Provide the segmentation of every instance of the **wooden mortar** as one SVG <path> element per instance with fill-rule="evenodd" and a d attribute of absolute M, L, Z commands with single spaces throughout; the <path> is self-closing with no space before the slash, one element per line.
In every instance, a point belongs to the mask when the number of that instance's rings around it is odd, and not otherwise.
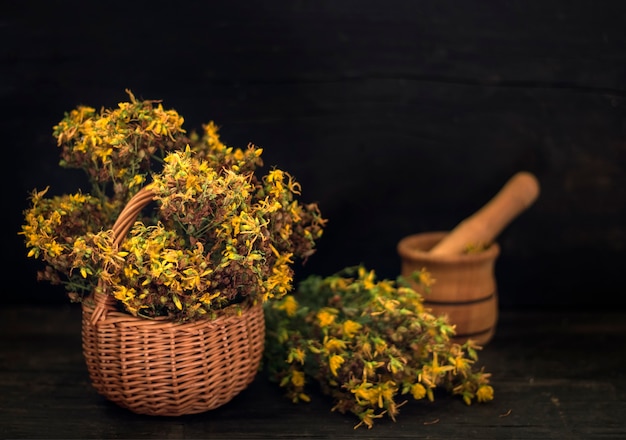
<path fill-rule="evenodd" d="M 463 343 L 470 338 L 483 346 L 493 338 L 498 318 L 498 296 L 495 275 L 495 262 L 500 253 L 500 248 L 495 238 L 511 221 L 535 201 L 539 193 L 539 185 L 535 176 L 527 172 L 519 172 L 513 176 L 491 200 L 471 216 L 462 221 L 451 231 L 428 232 L 408 236 L 399 241 L 397 249 L 401 259 L 401 273 L 424 298 L 425 305 L 435 315 L 447 315 L 450 321 L 456 328 L 455 342 Z M 427 269 L 435 280 L 429 291 L 411 281 L 412 272 Z M 467 252 L 470 248 L 478 251 Z"/>

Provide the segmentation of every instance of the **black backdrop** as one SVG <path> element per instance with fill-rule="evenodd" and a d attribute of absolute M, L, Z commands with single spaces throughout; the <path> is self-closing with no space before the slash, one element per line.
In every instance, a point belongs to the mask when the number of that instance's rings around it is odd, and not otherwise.
<path fill-rule="evenodd" d="M 340 1 L 154 2 L 4 2 L 0 22 L 3 173 L 4 186 L 3 302 L 66 302 L 64 292 L 35 281 L 36 262 L 27 259 L 22 237 L 17 235 L 30 191 L 50 185 L 53 193 L 75 191 L 82 178 L 58 167 L 58 151 L 51 136 L 52 126 L 78 104 L 110 107 L 128 98 L 123 89 L 130 88 L 138 98 L 159 99 L 185 117 L 187 130 L 214 119 L 227 145 L 244 147 L 250 141 L 264 148 L 265 163 L 289 170 L 303 185 L 303 201 L 317 201 L 330 223 L 316 253 L 305 267 L 296 266 L 298 280 L 310 273 L 331 274 L 342 267 L 362 263 L 388 279 L 398 275 L 397 240 L 411 233 L 450 229 L 489 200 L 515 171 L 530 170 L 539 178 L 543 192 L 535 204 L 506 228 L 497 239 L 503 250 L 495 268 L 502 307 L 590 307 L 623 305 L 626 234 L 626 2 L 518 1 Z"/>

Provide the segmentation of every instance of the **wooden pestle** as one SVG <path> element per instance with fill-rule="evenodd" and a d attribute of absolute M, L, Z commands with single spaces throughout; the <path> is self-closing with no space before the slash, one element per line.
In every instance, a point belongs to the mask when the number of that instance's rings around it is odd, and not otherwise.
<path fill-rule="evenodd" d="M 429 255 L 454 255 L 463 253 L 470 246 L 486 246 L 492 243 L 495 237 L 517 216 L 531 205 L 539 195 L 539 184 L 537 179 L 531 172 L 521 171 L 512 176 L 495 196 L 479 210 L 461 222 L 429 251 Z"/>

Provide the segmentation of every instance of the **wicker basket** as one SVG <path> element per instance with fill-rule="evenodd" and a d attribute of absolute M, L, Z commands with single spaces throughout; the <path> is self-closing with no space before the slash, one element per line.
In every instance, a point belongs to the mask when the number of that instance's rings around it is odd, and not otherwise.
<path fill-rule="evenodd" d="M 264 347 L 265 323 L 261 304 L 237 304 L 221 310 L 215 319 L 204 319 L 188 323 L 175 323 L 167 320 L 138 318 L 117 310 L 114 298 L 106 293 L 105 286 L 99 286 L 95 293 L 83 302 L 82 335 L 84 355 L 92 384 L 97 391 L 111 401 L 136 413 L 163 416 L 175 416 L 204 412 L 218 407 L 230 401 L 254 380 L 260 364 Z M 131 199 L 120 215 L 113 228 L 117 246 L 123 240 L 140 211 L 152 200 L 153 194 L 145 188 Z"/>

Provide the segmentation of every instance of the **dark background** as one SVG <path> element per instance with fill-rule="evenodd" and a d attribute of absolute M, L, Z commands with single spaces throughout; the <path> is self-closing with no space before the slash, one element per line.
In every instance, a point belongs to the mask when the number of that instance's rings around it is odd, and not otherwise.
<path fill-rule="evenodd" d="M 53 125 L 78 104 L 111 107 L 127 99 L 126 87 L 140 99 L 158 99 L 184 116 L 189 131 L 212 119 L 220 126 L 224 143 L 243 148 L 250 141 L 264 148 L 264 163 L 290 171 L 303 186 L 302 201 L 317 201 L 329 223 L 317 252 L 304 267 L 296 266 L 297 280 L 311 273 L 328 275 L 346 266 L 363 263 L 387 279 L 399 275 L 398 240 L 407 234 L 450 229 L 489 200 L 517 170 L 535 172 L 543 191 L 535 204 L 514 221 L 497 237 L 502 249 L 496 267 L 501 307 L 590 308 L 623 307 L 626 240 L 626 2 L 537 1 L 265 1 L 237 2 L 4 2 L 0 19 L 0 82 L 5 230 L 2 260 L 4 302 L 66 302 L 64 291 L 34 280 L 39 263 L 27 258 L 22 236 L 18 236 L 29 192 L 50 185 L 52 193 L 75 192 L 83 177 L 58 167 L 58 151 L 51 134 Z"/>

